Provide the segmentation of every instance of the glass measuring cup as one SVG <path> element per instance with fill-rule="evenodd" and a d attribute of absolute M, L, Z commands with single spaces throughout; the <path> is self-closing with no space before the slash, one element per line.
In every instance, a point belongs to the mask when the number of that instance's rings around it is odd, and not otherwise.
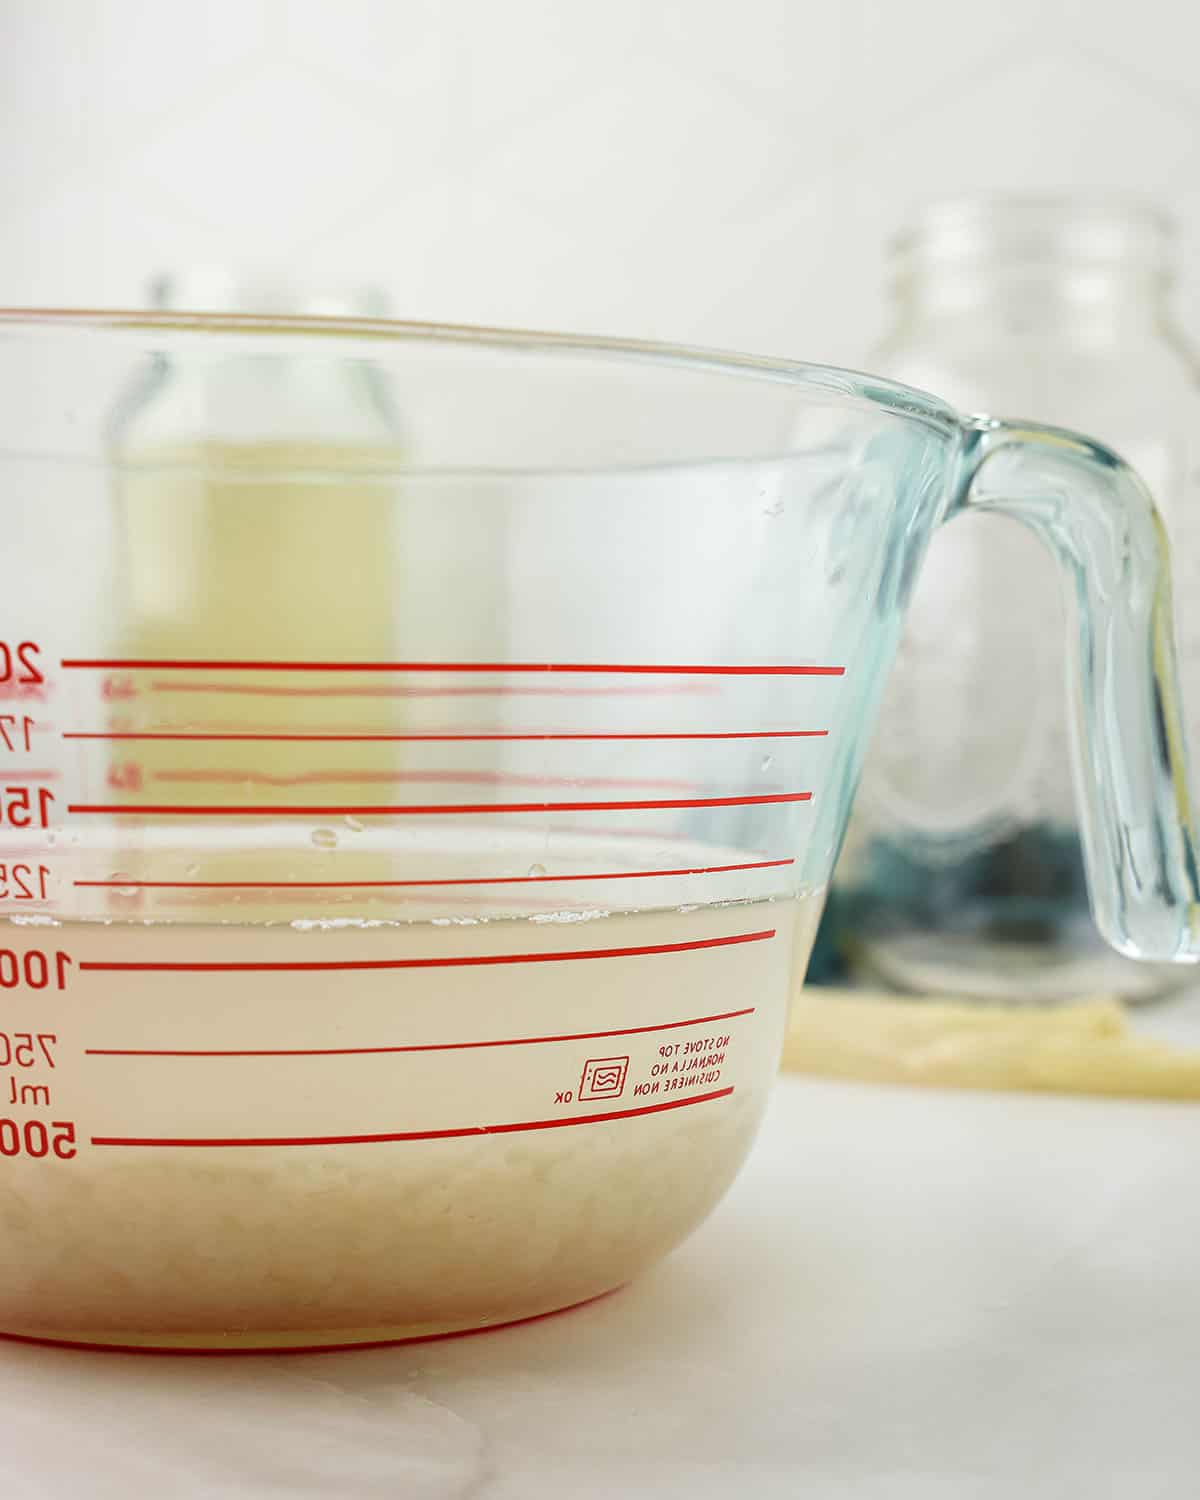
<path fill-rule="evenodd" d="M 357 321 L 27 312 L 0 320 L 3 629 L 0 633 L 0 1329 L 12 1336 L 109 1346 L 208 1349 L 328 1347 L 494 1326 L 574 1304 L 622 1283 L 687 1235 L 724 1192 L 751 1143 L 778 1058 L 789 995 L 801 977 L 902 613 L 932 529 L 970 506 L 1009 512 L 1047 540 L 1075 588 L 1080 624 L 1072 680 L 1079 786 L 1097 922 L 1123 952 L 1160 959 L 1195 959 L 1195 867 L 1172 665 L 1166 566 L 1158 523 L 1138 480 L 1107 450 L 1065 433 L 961 418 L 931 396 L 834 370 L 609 342 Z M 387 387 L 401 437 L 382 442 L 248 399 L 264 378 L 303 382 L 347 361 Z M 165 359 L 187 376 L 168 442 L 129 443 L 112 403 Z M 488 638 L 486 657 L 455 649 Z"/>

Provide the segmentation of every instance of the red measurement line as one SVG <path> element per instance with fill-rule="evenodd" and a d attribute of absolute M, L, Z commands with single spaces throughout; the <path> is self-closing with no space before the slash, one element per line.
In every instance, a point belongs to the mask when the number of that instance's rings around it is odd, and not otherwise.
<path fill-rule="evenodd" d="M 42 781 L 57 780 L 61 774 L 58 770 L 50 769 L 36 769 L 28 770 L 14 766 L 10 773 L 14 779 L 19 779 L 23 781 Z"/>
<path fill-rule="evenodd" d="M 273 733 L 157 732 L 98 732 L 64 731 L 61 738 L 72 740 L 129 741 L 282 742 L 327 742 L 346 743 L 379 742 L 429 743 L 644 741 L 708 741 L 783 738 L 826 737 L 829 731 L 824 729 L 760 730 L 717 732 L 642 732 L 620 733 L 548 732 L 415 733 L 403 734 L 362 733 L 351 734 L 317 733 L 303 734 Z"/>
<path fill-rule="evenodd" d="M 204 816 L 301 816 L 324 815 L 355 816 L 400 815 L 398 816 L 527 813 L 671 809 L 744 806 L 807 802 L 813 797 L 810 791 L 791 793 L 751 795 L 711 798 L 641 799 L 488 803 L 349 805 L 248 805 L 138 804 L 68 804 L 68 813 L 77 815 Z"/>
<path fill-rule="evenodd" d="M 469 967 L 646 956 L 694 951 L 767 940 L 777 936 L 774 928 L 747 933 L 668 944 L 546 952 L 371 960 L 319 961 L 262 961 L 168 962 L 80 961 L 79 970 L 95 972 L 334 972 Z"/>
<path fill-rule="evenodd" d="M 716 684 L 693 678 L 662 686 L 626 684 L 600 687 L 565 686 L 561 684 L 517 687 L 501 683 L 479 686 L 432 686 L 420 688 L 387 686 L 301 687 L 151 680 L 149 688 L 154 693 L 236 695 L 267 698 L 303 698 L 424 699 L 478 697 L 545 697 L 568 698 L 654 697 L 710 695 L 718 691 Z"/>
<path fill-rule="evenodd" d="M 173 893 L 170 898 L 173 907 L 207 907 L 220 906 L 229 894 L 220 890 L 200 890 Z M 497 898 L 474 891 L 467 892 L 441 890 L 437 896 L 439 910 L 450 905 L 474 909 L 486 907 Z M 331 907 L 335 916 L 345 911 L 346 893 L 335 890 L 312 889 L 305 892 L 306 903 Z M 430 899 L 427 895 L 409 891 L 378 891 L 372 893 L 375 900 L 403 906 L 419 906 Z M 236 898 L 242 907 L 257 903 L 268 905 L 279 902 L 282 898 L 278 889 L 246 889 L 239 892 Z M 554 912 L 562 900 L 552 900 L 543 895 L 540 900 L 528 896 L 522 906 L 529 912 Z M 141 889 L 131 885 L 129 901 L 141 898 Z M 120 899 L 120 888 L 114 893 Z"/>
<path fill-rule="evenodd" d="M 549 883 L 689 876 L 784 867 L 795 863 L 794 858 L 788 858 L 703 867 L 586 873 L 363 881 L 176 881 L 96 880 L 74 880 L 75 888 L 163 889 L 312 889 L 354 889 L 471 886 L 499 884 Z"/>
<path fill-rule="evenodd" d="M 230 1050 L 85 1048 L 86 1056 L 129 1057 L 200 1058 L 311 1057 L 419 1053 L 569 1042 L 655 1033 L 739 1018 L 754 1014 L 755 1007 L 662 1024 L 581 1033 L 448 1043 L 363 1047 L 296 1049 L 248 1049 Z"/>
<path fill-rule="evenodd" d="M 369 785 L 434 785 L 445 784 L 479 786 L 559 786 L 585 788 L 634 787 L 638 786 L 663 790 L 693 790 L 696 782 L 678 779 L 629 777 L 590 777 L 526 775 L 492 771 L 478 771 L 443 768 L 409 771 L 363 770 L 335 767 L 328 769 L 317 769 L 280 776 L 252 769 L 218 769 L 198 768 L 151 772 L 150 780 L 169 784 L 248 785 L 286 787 L 327 783 Z"/>
<path fill-rule="evenodd" d="M 788 664 L 748 665 L 512 662 L 416 661 L 379 662 L 218 659 L 69 658 L 61 660 L 62 669 L 243 671 L 437 673 L 549 673 L 758 676 L 762 675 L 843 676 L 844 667 Z"/>
<path fill-rule="evenodd" d="M 712 1101 L 731 1096 L 735 1090 L 731 1087 L 656 1104 L 618 1111 L 561 1118 L 514 1122 L 437 1130 L 311 1137 L 157 1138 L 91 1136 L 92 1146 L 163 1147 L 273 1147 L 342 1145 L 421 1141 L 484 1136 L 598 1124 L 639 1117 Z"/>

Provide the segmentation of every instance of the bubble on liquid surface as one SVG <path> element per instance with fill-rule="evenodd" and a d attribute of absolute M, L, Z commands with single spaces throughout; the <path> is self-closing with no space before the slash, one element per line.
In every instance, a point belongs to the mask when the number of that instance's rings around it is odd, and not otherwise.
<path fill-rule="evenodd" d="M 196 863 L 192 863 L 187 866 L 185 870 L 186 877 L 190 879 L 196 878 L 200 873 L 200 865 Z"/>
<path fill-rule="evenodd" d="M 536 862 L 529 866 L 527 873 L 528 877 L 534 879 L 544 877 L 547 873 L 546 865 Z"/>
<path fill-rule="evenodd" d="M 540 913 L 532 915 L 529 919 L 532 923 L 543 924 L 563 924 L 587 922 L 608 917 L 611 913 L 606 909 L 591 909 L 589 910 L 571 910 L 548 913 Z"/>
<path fill-rule="evenodd" d="M 336 832 L 330 828 L 323 827 L 313 830 L 310 836 L 310 841 L 315 847 L 323 849 L 333 849 L 337 847 L 338 839 Z"/>
<path fill-rule="evenodd" d="M 364 831 L 365 826 L 363 822 L 357 818 L 351 815 L 346 815 L 344 819 L 344 823 L 351 831 L 358 832 Z"/>
<path fill-rule="evenodd" d="M 133 877 L 124 871 L 111 872 L 108 878 L 115 886 L 115 895 L 122 897 L 131 898 L 137 896 L 137 888 Z"/>
<path fill-rule="evenodd" d="M 380 928 L 386 928 L 394 924 L 379 919 L 341 918 L 321 917 L 323 918 L 297 918 L 290 921 L 288 925 L 292 930 L 297 932 L 362 931 Z"/>
<path fill-rule="evenodd" d="M 763 756 L 760 765 L 760 769 L 764 772 L 768 771 L 774 763 L 774 759 L 773 755 L 769 753 Z"/>

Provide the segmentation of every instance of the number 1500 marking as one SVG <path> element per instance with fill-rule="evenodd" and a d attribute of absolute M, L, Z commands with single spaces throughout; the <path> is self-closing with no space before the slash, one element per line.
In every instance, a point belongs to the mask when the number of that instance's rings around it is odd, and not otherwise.
<path fill-rule="evenodd" d="M 46 788 L 33 789 L 22 786 L 6 786 L 0 793 L 0 822 L 15 828 L 24 828 L 36 825 L 42 828 L 48 827 L 50 811 L 54 801 L 54 794 Z"/>

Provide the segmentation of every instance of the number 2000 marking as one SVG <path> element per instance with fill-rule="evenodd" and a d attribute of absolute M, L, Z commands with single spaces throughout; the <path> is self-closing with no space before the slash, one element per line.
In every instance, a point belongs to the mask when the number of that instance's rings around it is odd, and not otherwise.
<path fill-rule="evenodd" d="M 35 659 L 41 649 L 33 641 L 22 641 L 13 646 L 0 640 L 0 685 L 12 681 L 22 684 L 41 684 L 46 680 Z"/>

